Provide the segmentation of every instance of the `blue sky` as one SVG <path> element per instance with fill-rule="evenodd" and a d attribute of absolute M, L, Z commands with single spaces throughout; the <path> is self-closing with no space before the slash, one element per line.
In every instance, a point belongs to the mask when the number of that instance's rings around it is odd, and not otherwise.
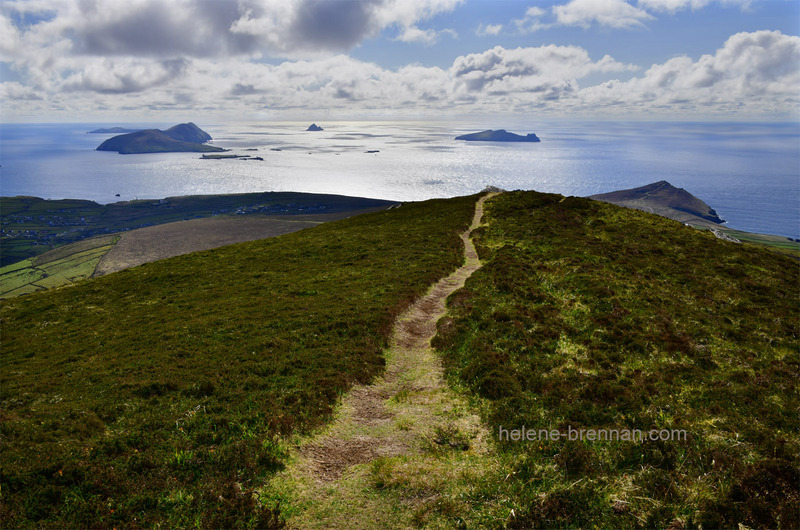
<path fill-rule="evenodd" d="M 200 114 L 216 120 L 333 118 L 337 119 L 430 118 L 533 112 L 550 116 L 633 119 L 656 117 L 671 119 L 797 120 L 800 106 L 800 3 L 793 0 L 640 0 L 475 1 L 465 0 L 83 0 L 3 0 L 0 6 L 0 117 L 4 121 L 118 121 L 180 119 Z"/>

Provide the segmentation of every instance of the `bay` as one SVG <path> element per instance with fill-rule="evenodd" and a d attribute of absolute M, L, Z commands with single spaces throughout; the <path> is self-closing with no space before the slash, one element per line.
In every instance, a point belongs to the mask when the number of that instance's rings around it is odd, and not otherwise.
<path fill-rule="evenodd" d="M 30 195 L 48 198 L 83 198 L 103 203 L 178 195 L 283 191 L 330 193 L 406 201 L 471 194 L 491 185 L 511 190 L 522 189 L 582 196 L 640 186 L 663 179 L 687 190 L 714 207 L 730 228 L 800 238 L 800 123 L 645 122 L 542 120 L 521 116 L 500 122 L 459 120 L 432 122 L 322 122 L 323 132 L 305 132 L 308 122 L 209 124 L 195 122 L 214 137 L 213 144 L 243 155 L 258 156 L 265 160 L 203 160 L 198 153 L 123 155 L 93 150 L 110 135 L 86 134 L 90 130 L 111 125 L 166 128 L 174 123 L 56 124 L 0 124 L 0 195 Z M 520 134 L 536 132 L 542 143 L 487 143 L 455 141 L 455 135 L 501 127 Z"/>

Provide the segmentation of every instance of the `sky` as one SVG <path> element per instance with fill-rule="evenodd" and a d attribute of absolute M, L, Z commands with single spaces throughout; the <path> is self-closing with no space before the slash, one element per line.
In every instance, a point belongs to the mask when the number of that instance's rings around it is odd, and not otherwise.
<path fill-rule="evenodd" d="M 0 0 L 0 122 L 82 122 L 294 120 L 427 119 L 528 114 L 556 118 L 797 121 L 800 116 L 800 3 L 795 0 L 361 0 Z"/>

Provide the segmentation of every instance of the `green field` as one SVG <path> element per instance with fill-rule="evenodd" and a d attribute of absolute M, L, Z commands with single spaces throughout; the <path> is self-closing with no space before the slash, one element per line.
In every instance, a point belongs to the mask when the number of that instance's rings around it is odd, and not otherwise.
<path fill-rule="evenodd" d="M 0 299 L 6 299 L 38 291 L 73 283 L 91 277 L 99 261 L 114 245 L 120 236 L 114 235 L 95 237 L 53 250 L 41 255 L 0 268 Z"/>
<path fill-rule="evenodd" d="M 452 317 L 441 320 L 435 345 L 442 350 L 450 378 L 470 391 L 495 437 L 504 429 L 611 430 L 685 430 L 687 439 L 639 443 L 589 440 L 498 441 L 496 446 L 506 462 L 502 470 L 476 488 L 485 500 L 475 504 L 487 507 L 495 500 L 505 508 L 510 527 L 581 527 L 732 528 L 797 528 L 800 524 L 800 426 L 796 412 L 800 409 L 800 320 L 797 307 L 800 265 L 794 260 L 750 246 L 725 242 L 671 220 L 580 198 L 526 192 L 502 194 L 488 202 L 488 225 L 477 237 L 478 251 L 486 263 L 449 302 Z"/>
<path fill-rule="evenodd" d="M 1 446 L 2 476 L 0 526 L 100 527 L 125 526 L 203 527 L 274 526 L 272 507 L 262 507 L 252 493 L 282 467 L 289 437 L 326 421 L 339 395 L 353 383 L 370 381 L 384 367 L 382 353 L 396 314 L 435 280 L 453 270 L 462 262 L 462 244 L 457 234 L 469 224 L 476 197 L 433 200 L 326 224 L 289 235 L 163 260 L 84 282 L 72 288 L 38 293 L 2 303 L 3 345 Z"/>

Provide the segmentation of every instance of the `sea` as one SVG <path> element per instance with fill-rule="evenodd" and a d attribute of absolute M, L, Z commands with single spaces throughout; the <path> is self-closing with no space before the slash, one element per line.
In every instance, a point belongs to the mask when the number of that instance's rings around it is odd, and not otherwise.
<path fill-rule="evenodd" d="M 507 121 L 496 120 L 319 122 L 324 131 L 306 132 L 309 122 L 260 122 L 219 124 L 194 121 L 214 138 L 211 144 L 264 160 L 204 160 L 199 153 L 178 153 L 123 155 L 95 150 L 109 135 L 88 133 L 99 127 L 166 128 L 175 123 L 144 123 L 0 124 L 0 196 L 28 195 L 54 199 L 81 198 L 103 203 L 184 195 L 280 191 L 325 193 L 407 201 L 473 194 L 488 186 L 583 196 L 637 187 L 664 179 L 704 200 L 734 229 L 800 238 L 800 123 L 675 122 L 543 120 L 523 118 Z M 541 139 L 541 143 L 492 143 L 456 141 L 455 135 L 500 128 L 523 135 L 532 132 Z"/>

